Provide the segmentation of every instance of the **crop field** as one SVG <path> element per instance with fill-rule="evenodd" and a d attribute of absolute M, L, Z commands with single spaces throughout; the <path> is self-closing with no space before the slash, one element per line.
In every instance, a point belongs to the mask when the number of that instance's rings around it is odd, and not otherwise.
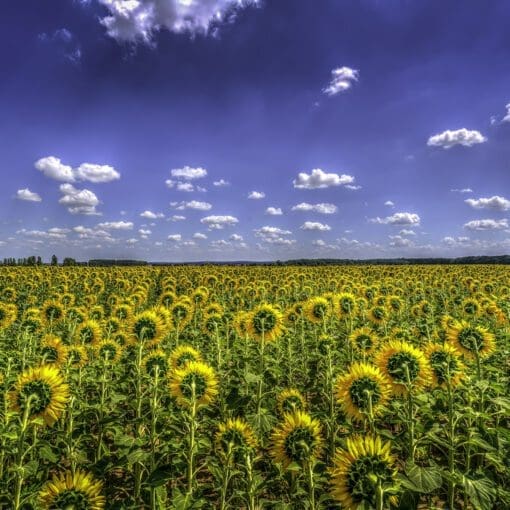
<path fill-rule="evenodd" d="M 281 267 L 272 266 L 74 267 L 1 268 L 0 282 L 0 508 L 91 510 L 108 509 L 406 509 L 450 509 L 497 510 L 510 508 L 510 361 L 510 272 L 507 266 L 345 266 Z"/>

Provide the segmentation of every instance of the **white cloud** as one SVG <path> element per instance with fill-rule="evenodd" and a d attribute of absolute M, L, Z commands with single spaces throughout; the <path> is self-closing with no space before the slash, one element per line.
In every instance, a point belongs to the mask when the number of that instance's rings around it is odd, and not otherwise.
<path fill-rule="evenodd" d="M 359 190 L 363 187 L 359 185 L 354 185 L 348 184 L 344 186 L 346 187 L 344 188 L 351 190 Z"/>
<path fill-rule="evenodd" d="M 432 146 L 443 147 L 444 149 L 448 149 L 456 145 L 462 145 L 467 147 L 486 142 L 488 139 L 476 130 L 468 130 L 464 128 L 456 130 L 447 130 L 439 134 L 432 136 L 428 139 L 427 145 Z"/>
<path fill-rule="evenodd" d="M 193 192 L 194 190 L 194 186 L 192 183 L 188 182 L 178 182 L 177 185 L 177 189 L 178 191 L 189 192 Z"/>
<path fill-rule="evenodd" d="M 510 209 L 510 200 L 508 200 L 503 197 L 495 195 L 489 198 L 469 199 L 464 201 L 473 208 L 478 209 L 489 209 L 499 211 L 506 211 Z"/>
<path fill-rule="evenodd" d="M 237 242 L 241 242 L 243 241 L 243 237 L 241 235 L 237 234 L 232 234 L 229 238 L 230 241 Z"/>
<path fill-rule="evenodd" d="M 131 245 L 133 245 L 139 242 L 139 240 L 135 238 L 131 238 L 126 240 L 126 244 Z"/>
<path fill-rule="evenodd" d="M 449 191 L 453 192 L 456 192 L 462 194 L 473 193 L 473 190 L 470 188 L 462 188 L 460 189 L 452 189 Z"/>
<path fill-rule="evenodd" d="M 203 168 L 199 167 L 194 167 L 186 166 L 182 168 L 172 169 L 171 171 L 171 175 L 173 178 L 187 180 L 194 180 L 203 178 L 207 176 L 207 170 Z"/>
<path fill-rule="evenodd" d="M 232 20 L 239 10 L 250 5 L 257 5 L 259 0 L 98 0 L 107 9 L 108 14 L 100 20 L 108 35 L 120 42 L 135 42 L 139 41 L 150 44 L 155 33 L 165 29 L 175 33 L 208 34 L 220 23 L 226 20 Z"/>
<path fill-rule="evenodd" d="M 332 214 L 336 213 L 338 209 L 336 205 L 328 203 L 311 204 L 304 202 L 296 205 L 292 207 L 292 211 L 302 211 L 309 212 L 309 211 L 318 213 L 323 214 Z"/>
<path fill-rule="evenodd" d="M 281 208 L 269 207 L 267 207 L 265 213 L 265 214 L 270 215 L 276 216 L 278 215 L 282 215 L 283 213 Z"/>
<path fill-rule="evenodd" d="M 292 235 L 291 231 L 281 229 L 277 227 L 269 226 L 265 226 L 254 230 L 255 236 L 261 239 L 264 243 L 283 246 L 286 245 L 293 245 L 296 241 L 287 237 L 287 236 Z"/>
<path fill-rule="evenodd" d="M 42 158 L 35 162 L 35 168 L 43 173 L 46 177 L 60 181 L 69 182 L 75 182 L 75 176 L 72 166 L 64 165 L 59 158 L 52 156 L 47 156 L 49 157 Z"/>
<path fill-rule="evenodd" d="M 19 189 L 16 194 L 16 197 L 18 200 L 36 202 L 40 202 L 43 200 L 42 199 L 38 193 L 30 191 L 27 187 L 23 189 Z"/>
<path fill-rule="evenodd" d="M 204 233 L 196 232 L 198 233 L 194 233 L 192 237 L 195 239 L 203 240 L 207 239 L 207 235 L 203 234 Z"/>
<path fill-rule="evenodd" d="M 510 122 L 510 103 L 506 105 L 506 109 L 507 111 L 505 117 L 501 120 L 504 122 Z"/>
<path fill-rule="evenodd" d="M 329 225 L 318 222 L 307 221 L 299 228 L 303 230 L 324 231 L 328 231 L 332 229 Z"/>
<path fill-rule="evenodd" d="M 398 233 L 402 236 L 416 236 L 416 234 L 413 230 L 409 229 L 403 229 Z"/>
<path fill-rule="evenodd" d="M 171 234 L 173 235 L 168 235 L 167 239 L 171 241 L 178 242 L 179 242 L 183 239 L 182 238 L 181 234 Z"/>
<path fill-rule="evenodd" d="M 320 169 L 313 169 L 310 175 L 303 173 L 299 173 L 297 179 L 293 181 L 294 188 L 303 189 L 314 189 L 325 188 L 350 184 L 354 182 L 354 177 L 344 174 L 340 175 L 333 173 L 326 173 Z"/>
<path fill-rule="evenodd" d="M 468 222 L 464 224 L 464 228 L 473 231 L 501 230 L 509 228 L 509 224 L 507 219 L 496 220 L 490 219 L 483 219 L 479 220 L 473 220 Z"/>
<path fill-rule="evenodd" d="M 17 231 L 16 234 L 25 236 L 26 237 L 33 237 L 50 240 L 62 240 L 67 238 L 67 234 L 71 231 L 68 229 L 54 227 L 47 230 L 48 231 L 32 230 L 22 229 Z"/>
<path fill-rule="evenodd" d="M 140 214 L 140 218 L 141 217 L 148 219 L 159 219 L 164 218 L 164 214 L 162 213 L 155 213 L 149 210 L 146 210 Z"/>
<path fill-rule="evenodd" d="M 259 200 L 265 198 L 265 196 L 266 196 L 264 192 L 255 191 L 251 191 L 248 196 L 248 199 Z"/>
<path fill-rule="evenodd" d="M 186 220 L 186 217 L 181 215 L 171 215 L 173 216 L 169 217 L 168 221 L 176 222 L 178 221 L 182 221 Z"/>
<path fill-rule="evenodd" d="M 353 83 L 357 81 L 359 75 L 359 71 L 348 67 L 344 66 L 339 68 L 333 69 L 331 73 L 331 80 L 327 87 L 323 88 L 322 92 L 329 96 L 333 96 L 346 91 L 352 87 Z"/>
<path fill-rule="evenodd" d="M 377 217 L 369 221 L 372 223 L 382 224 L 397 225 L 407 225 L 418 226 L 420 223 L 420 218 L 418 214 L 406 212 L 399 212 L 384 218 Z"/>
<path fill-rule="evenodd" d="M 71 214 L 96 215 L 101 214 L 96 211 L 97 204 L 99 206 L 99 200 L 95 194 L 91 191 L 86 189 L 77 189 L 71 184 L 61 184 L 59 190 L 64 195 L 60 198 L 59 203 L 66 206 L 68 210 Z"/>
<path fill-rule="evenodd" d="M 215 181 L 213 182 L 213 186 L 218 187 L 225 187 L 230 186 L 230 183 L 227 181 L 223 179 L 219 179 L 221 180 Z"/>
<path fill-rule="evenodd" d="M 94 183 L 105 183 L 120 179 L 120 173 L 112 167 L 108 165 L 103 165 L 88 163 L 83 163 L 74 171 L 77 179 Z"/>
<path fill-rule="evenodd" d="M 235 225 L 240 221 L 236 217 L 228 215 L 213 215 L 202 218 L 200 222 L 205 225 L 210 229 L 215 229 L 220 230 L 226 227 Z"/>
<path fill-rule="evenodd" d="M 388 200 L 383 204 L 386 206 L 390 207 L 394 207 L 395 205 L 393 201 L 389 200 Z"/>
<path fill-rule="evenodd" d="M 209 210 L 213 207 L 210 203 L 199 201 L 193 200 L 186 202 L 182 202 L 176 206 L 177 211 L 178 210 L 182 210 L 189 209 L 205 211 Z"/>
<path fill-rule="evenodd" d="M 394 236 L 389 236 L 391 240 L 389 244 L 392 247 L 409 247 L 414 246 L 414 243 L 410 239 L 402 237 L 401 235 L 396 235 Z"/>
<path fill-rule="evenodd" d="M 118 221 L 116 222 L 106 222 L 100 223 L 96 226 L 100 229 L 111 230 L 132 230 L 134 226 L 135 225 L 131 222 Z"/>
<path fill-rule="evenodd" d="M 138 232 L 141 236 L 148 236 L 152 234 L 152 231 L 149 229 L 139 229 Z"/>

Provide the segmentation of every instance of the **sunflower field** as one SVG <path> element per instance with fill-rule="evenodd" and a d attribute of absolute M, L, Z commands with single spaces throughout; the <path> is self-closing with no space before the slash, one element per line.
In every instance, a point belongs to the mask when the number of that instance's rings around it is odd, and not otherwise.
<path fill-rule="evenodd" d="M 283 267 L 269 266 L 75 267 L 1 268 L 0 282 L 0 508 L 89 510 L 112 509 L 361 509 L 450 509 L 497 510 L 510 508 L 510 269 L 506 266 L 435 266 L 347 266 Z"/>

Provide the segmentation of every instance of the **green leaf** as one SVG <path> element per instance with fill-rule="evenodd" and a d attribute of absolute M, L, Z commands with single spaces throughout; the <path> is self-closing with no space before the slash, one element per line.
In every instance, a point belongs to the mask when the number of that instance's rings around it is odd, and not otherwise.
<path fill-rule="evenodd" d="M 169 464 L 160 467 L 154 470 L 148 477 L 147 482 L 150 486 L 154 487 L 158 487 L 163 485 L 167 483 L 167 481 L 171 478 L 172 474 L 172 466 Z"/>
<path fill-rule="evenodd" d="M 461 480 L 461 484 L 463 487 L 466 494 L 473 505 L 478 510 L 491 510 L 495 493 L 493 484 L 488 478 L 473 478 L 465 476 L 462 476 Z"/>
<path fill-rule="evenodd" d="M 442 483 L 442 477 L 438 467 L 422 467 L 412 463 L 410 463 L 406 466 L 405 475 L 401 475 L 401 482 L 404 487 L 412 491 L 422 493 L 430 493 L 439 488 Z"/>

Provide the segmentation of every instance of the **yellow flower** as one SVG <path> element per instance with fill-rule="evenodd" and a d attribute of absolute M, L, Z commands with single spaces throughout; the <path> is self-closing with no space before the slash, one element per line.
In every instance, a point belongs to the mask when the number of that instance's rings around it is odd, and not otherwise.
<path fill-rule="evenodd" d="M 306 410 L 306 402 L 302 394 L 296 389 L 290 388 L 292 389 L 285 389 L 280 392 L 277 397 L 277 408 L 280 415 L 292 414 L 297 412 Z"/>
<path fill-rule="evenodd" d="M 83 322 L 77 327 L 76 332 L 76 336 L 79 342 L 85 345 L 96 345 L 102 340 L 103 332 L 101 325 L 95 320 L 90 319 Z"/>
<path fill-rule="evenodd" d="M 329 301 L 326 298 L 318 296 L 310 299 L 305 302 L 303 308 L 303 312 L 305 317 L 311 322 L 317 324 L 322 324 L 327 318 L 330 314 L 331 310 L 331 306 Z"/>
<path fill-rule="evenodd" d="M 322 452 L 323 441 L 321 435 L 321 427 L 319 421 L 311 418 L 307 413 L 299 411 L 298 412 L 285 415 L 283 423 L 278 426 L 273 432 L 271 437 L 272 445 L 270 453 L 276 462 L 281 463 L 286 468 L 293 462 L 301 465 L 314 459 L 319 458 Z"/>
<path fill-rule="evenodd" d="M 250 336 L 256 340 L 272 341 L 280 337 L 283 331 L 283 314 L 276 308 L 269 304 L 261 304 L 251 312 L 247 325 Z"/>
<path fill-rule="evenodd" d="M 143 362 L 146 371 L 150 376 L 154 377 L 157 369 L 159 377 L 163 377 L 167 374 L 169 367 L 168 357 L 162 350 L 158 349 L 149 353 L 149 354 L 144 357 Z"/>
<path fill-rule="evenodd" d="M 376 357 L 376 364 L 380 369 L 382 373 L 386 375 L 390 382 L 394 393 L 398 395 L 406 394 L 408 387 L 418 388 L 422 388 L 430 384 L 431 378 L 430 367 L 427 360 L 421 351 L 405 341 L 393 340 L 382 346 Z"/>
<path fill-rule="evenodd" d="M 102 493 L 103 486 L 102 482 L 95 480 L 92 475 L 83 471 L 78 469 L 74 475 L 69 471 L 54 476 L 51 480 L 46 482 L 39 493 L 39 500 L 42 508 L 49 510 L 101 510 L 105 508 L 106 500 Z"/>
<path fill-rule="evenodd" d="M 255 449 L 257 445 L 257 440 L 249 424 L 241 419 L 237 418 L 235 419 L 228 419 L 225 423 L 221 423 L 218 428 L 215 438 L 216 448 L 223 456 L 227 457 L 233 454 L 234 456 L 233 460 L 238 461 L 242 460 L 241 454 L 245 451 Z"/>
<path fill-rule="evenodd" d="M 70 395 L 69 388 L 58 369 L 53 365 L 43 365 L 33 368 L 29 368 L 19 375 L 14 390 L 10 392 L 9 397 L 12 408 L 22 414 L 24 413 L 28 406 L 30 419 L 41 417 L 44 421 L 46 425 L 51 426 L 58 420 L 64 410 Z"/>
<path fill-rule="evenodd" d="M 353 294 L 348 292 L 345 292 L 340 294 L 335 297 L 336 306 L 338 313 L 340 317 L 350 316 L 355 313 L 356 307 L 356 298 Z"/>
<path fill-rule="evenodd" d="M 217 386 L 218 384 L 215 373 L 212 367 L 200 361 L 191 361 L 185 364 L 183 368 L 175 370 L 170 377 L 169 386 L 171 395 L 177 399 L 177 403 L 181 406 L 191 407 L 194 399 L 198 407 L 212 403 L 218 392 Z"/>
<path fill-rule="evenodd" d="M 84 347 L 76 344 L 71 344 L 73 345 L 68 346 L 68 356 L 67 360 L 70 367 L 79 368 L 85 366 L 88 361 L 88 356 L 86 351 Z"/>
<path fill-rule="evenodd" d="M 64 309 L 62 304 L 55 300 L 51 300 L 45 302 L 42 306 L 41 310 L 41 314 L 44 322 L 49 325 L 51 324 L 55 324 L 63 320 L 65 315 Z"/>
<path fill-rule="evenodd" d="M 42 339 L 41 351 L 42 363 L 61 365 L 67 360 L 68 354 L 68 348 L 62 342 L 60 338 L 54 335 L 47 335 Z"/>
<path fill-rule="evenodd" d="M 163 322 L 158 314 L 152 310 L 146 310 L 146 311 L 136 314 L 133 318 L 130 325 L 130 332 L 135 340 L 142 340 L 155 344 L 159 342 L 164 335 L 164 331 Z"/>
<path fill-rule="evenodd" d="M 369 309 L 368 314 L 368 319 L 375 324 L 379 325 L 383 323 L 388 317 L 388 309 L 384 306 L 379 306 L 377 305 Z"/>
<path fill-rule="evenodd" d="M 95 351 L 97 358 L 98 358 L 106 363 L 110 363 L 114 364 L 118 362 L 122 356 L 123 348 L 116 341 L 107 339 L 95 345 Z"/>
<path fill-rule="evenodd" d="M 477 325 L 472 325 L 465 321 L 461 321 L 454 324 L 447 332 L 447 339 L 455 348 L 468 357 L 474 358 L 477 352 L 480 357 L 486 357 L 493 353 L 496 347 L 495 342 L 494 335 L 484 328 Z"/>
<path fill-rule="evenodd" d="M 383 487 L 392 486 L 398 473 L 394 467 L 395 461 L 391 453 L 391 445 L 389 441 L 383 444 L 380 437 L 368 435 L 369 436 L 354 436 L 347 439 L 346 444 L 346 449 L 337 450 L 334 459 L 333 466 L 330 470 L 333 498 L 346 510 L 356 510 L 363 504 L 371 508 L 376 506 L 376 489 L 379 482 Z M 390 504 L 396 504 L 396 499 L 393 495 L 388 498 Z M 390 507 L 386 503 L 384 508 Z"/>
<path fill-rule="evenodd" d="M 187 345 L 180 345 L 174 349 L 170 356 L 170 362 L 173 369 L 178 369 L 182 368 L 185 364 L 191 361 L 201 361 L 201 354 L 196 349 L 191 346 Z"/>
<path fill-rule="evenodd" d="M 336 385 L 336 392 L 337 402 L 342 405 L 347 415 L 356 420 L 360 421 L 366 418 L 372 413 L 372 417 L 379 415 L 390 397 L 391 391 L 391 387 L 389 381 L 378 368 L 366 363 L 354 363 L 346 374 L 338 378 Z"/>
<path fill-rule="evenodd" d="M 379 342 L 377 335 L 368 327 L 356 328 L 349 336 L 348 339 L 355 351 L 363 354 L 368 355 L 374 352 Z"/>
<path fill-rule="evenodd" d="M 457 386 L 465 376 L 465 367 L 460 358 L 459 352 L 455 348 L 448 344 L 441 344 L 430 342 L 425 349 L 425 353 L 429 361 L 431 367 L 432 379 L 435 387 L 446 387 L 448 379 L 452 387 Z"/>

